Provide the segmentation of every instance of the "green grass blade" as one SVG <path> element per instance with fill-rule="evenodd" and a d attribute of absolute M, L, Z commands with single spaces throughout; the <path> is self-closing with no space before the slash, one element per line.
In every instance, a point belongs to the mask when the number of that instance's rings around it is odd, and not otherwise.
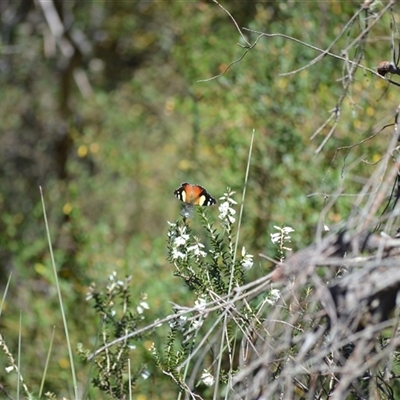
<path fill-rule="evenodd" d="M 18 347 L 17 366 L 17 399 L 21 398 L 20 397 L 20 387 L 21 375 L 20 371 L 21 355 L 21 341 L 22 319 L 21 312 L 20 310 L 19 326 L 18 343 Z"/>
<path fill-rule="evenodd" d="M 49 361 L 52 349 L 52 346 L 54 341 L 55 329 L 55 325 L 53 328 L 52 335 L 48 352 L 46 359 L 45 368 L 44 370 L 42 379 L 39 392 L 39 399 L 41 398 L 43 391 L 44 384 L 47 373 L 48 365 L 49 365 Z"/>
<path fill-rule="evenodd" d="M 241 203 L 239 216 L 238 221 L 238 225 L 236 239 L 235 248 L 234 261 L 235 263 L 236 258 L 238 243 L 239 243 L 240 231 L 242 219 L 244 208 L 244 203 L 245 199 L 249 173 L 252 152 L 255 133 L 255 131 L 253 128 L 250 145 L 246 168 L 244 184 Z"/>
<path fill-rule="evenodd" d="M 12 273 L 13 272 L 11 272 L 8 279 L 5 289 L 0 306 L 0 318 L 2 313 L 2 312 L 5 300 L 8 290 L 11 281 Z"/>
<path fill-rule="evenodd" d="M 76 377 L 73 357 L 72 350 L 65 313 L 63 303 L 61 291 L 58 279 L 58 276 L 52 247 L 50 234 L 46 212 L 44 200 L 43 193 L 41 186 L 39 188 L 40 190 L 42 206 L 45 225 L 51 259 L 56 287 L 58 295 L 60 307 L 67 344 L 68 351 L 69 355 L 74 392 L 75 399 L 78 400 L 78 390 Z"/>

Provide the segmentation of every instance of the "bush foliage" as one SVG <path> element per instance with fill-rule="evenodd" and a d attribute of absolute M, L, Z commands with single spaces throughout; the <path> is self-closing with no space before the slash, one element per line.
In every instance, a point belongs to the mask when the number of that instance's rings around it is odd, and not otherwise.
<path fill-rule="evenodd" d="M 398 393 L 396 236 L 398 165 L 397 148 L 398 32 L 399 10 L 396 1 L 334 2 L 87 2 L 54 0 L 43 2 L 17 0 L 2 2 L 1 52 L 0 219 L 0 261 L 2 293 L 0 340 L 4 356 L 0 360 L 0 391 L 14 399 L 20 395 L 54 398 L 236 398 L 278 398 L 284 394 L 292 398 L 363 398 L 374 395 L 395 399 Z M 205 185 L 220 203 L 214 207 L 193 210 L 193 219 L 182 218 L 173 191 L 184 181 Z M 43 190 L 57 274 L 53 274 L 39 185 Z M 360 322 L 353 304 L 359 304 L 367 318 Z M 73 359 L 68 353 L 65 329 L 72 345 Z M 349 290 L 360 285 L 362 294 Z"/>

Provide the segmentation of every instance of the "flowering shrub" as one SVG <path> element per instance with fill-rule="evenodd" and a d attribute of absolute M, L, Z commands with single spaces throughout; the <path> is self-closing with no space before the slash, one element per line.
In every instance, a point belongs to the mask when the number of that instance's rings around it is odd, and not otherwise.
<path fill-rule="evenodd" d="M 240 342 L 247 343 L 251 334 L 263 318 L 261 313 L 275 306 L 281 300 L 281 291 L 269 285 L 257 296 L 257 300 L 253 304 L 246 289 L 246 273 L 254 266 L 254 258 L 243 245 L 240 252 L 235 230 L 237 222 L 234 197 L 235 192 L 229 190 L 220 198 L 219 213 L 219 227 L 208 217 L 207 208 L 182 203 L 181 219 L 168 223 L 167 244 L 167 259 L 174 267 L 174 275 L 181 279 L 193 294 L 192 305 L 187 307 L 177 304 L 173 305 L 173 314 L 153 324 L 153 329 L 165 325 L 169 331 L 166 342 L 162 345 L 153 343 L 149 349 L 158 368 L 175 382 L 182 392 L 194 394 L 195 387 L 199 387 L 199 393 L 220 393 L 219 385 L 224 385 L 229 391 L 229 385 L 242 367 L 236 360 Z M 101 343 L 104 347 L 92 355 L 80 349 L 81 354 L 88 359 L 93 358 L 98 371 L 93 383 L 113 398 L 122 398 L 139 378 L 146 379 L 150 374 L 144 365 L 134 373 L 132 381 L 126 382 L 126 365 L 130 352 L 136 350 L 132 339 L 140 340 L 147 336 L 135 332 L 150 331 L 147 327 L 141 328 L 138 324 L 144 320 L 144 313 L 149 307 L 144 294 L 133 308 L 128 291 L 130 276 L 123 281 L 112 274 L 103 292 L 92 286 L 88 295 L 88 300 L 94 299 L 95 307 L 102 320 Z M 284 251 L 290 250 L 285 243 L 290 242 L 290 234 L 294 229 L 274 227 L 279 231 L 271 235 L 271 240 L 278 248 L 280 261 L 284 261 Z"/>
<path fill-rule="evenodd" d="M 100 317 L 101 321 L 101 327 L 99 337 L 99 347 L 106 346 L 112 341 L 119 340 L 112 348 L 108 348 L 97 355 L 92 355 L 79 344 L 78 352 L 84 360 L 94 360 L 96 371 L 93 381 L 93 385 L 103 391 L 112 399 L 122 399 L 131 391 L 137 379 L 148 379 L 149 373 L 145 365 L 140 365 L 136 371 L 130 371 L 128 379 L 127 370 L 130 354 L 136 350 L 135 339 L 128 337 L 129 333 L 138 329 L 139 323 L 145 320 L 144 312 L 150 308 L 146 300 L 147 296 L 143 294 L 135 306 L 130 297 L 130 291 L 131 275 L 122 280 L 118 279 L 115 271 L 108 278 L 108 282 L 104 290 L 98 290 L 95 284 L 91 285 L 87 298 L 88 302 L 94 300 L 94 308 Z M 135 338 L 136 340 L 142 340 L 146 337 L 142 335 Z"/>
<path fill-rule="evenodd" d="M 227 385 L 240 367 L 232 360 L 235 347 L 243 333 L 249 329 L 250 321 L 256 320 L 256 307 L 244 301 L 237 301 L 237 296 L 243 293 L 243 286 L 246 282 L 246 272 L 252 268 L 254 263 L 253 255 L 248 253 L 244 245 L 238 253 L 238 244 L 235 236 L 236 220 L 236 202 L 233 197 L 235 192 L 229 190 L 220 198 L 219 213 L 220 227 L 216 228 L 215 223 L 211 221 L 205 208 L 196 207 L 199 219 L 190 220 L 186 217 L 193 214 L 193 210 L 188 210 L 185 203 L 183 219 L 169 224 L 168 237 L 168 260 L 175 266 L 174 274 L 183 280 L 187 286 L 194 294 L 193 307 L 174 306 L 178 316 L 170 322 L 170 334 L 163 353 L 153 346 L 152 352 L 160 369 L 174 380 L 182 391 L 192 392 L 194 387 L 187 382 L 194 382 L 203 387 L 202 391 L 212 390 L 217 393 L 219 384 Z M 265 293 L 265 298 L 262 303 L 272 306 L 280 299 L 280 291 L 273 288 Z M 208 353 L 214 354 L 210 359 Z"/>

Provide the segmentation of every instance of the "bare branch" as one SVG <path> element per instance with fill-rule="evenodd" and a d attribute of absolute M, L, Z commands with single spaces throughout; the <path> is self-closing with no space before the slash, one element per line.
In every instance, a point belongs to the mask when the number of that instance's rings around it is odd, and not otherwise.
<path fill-rule="evenodd" d="M 251 45 L 243 34 L 236 21 L 228 10 L 221 5 L 217 0 L 213 0 L 213 2 L 217 4 L 224 12 L 228 14 L 229 18 L 230 17 L 243 40 L 247 45 L 249 47 L 251 47 Z"/>

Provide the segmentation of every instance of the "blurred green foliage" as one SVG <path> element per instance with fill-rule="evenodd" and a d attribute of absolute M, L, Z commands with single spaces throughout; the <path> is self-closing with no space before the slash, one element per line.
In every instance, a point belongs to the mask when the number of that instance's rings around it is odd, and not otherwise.
<path fill-rule="evenodd" d="M 384 133 L 346 153 L 336 149 L 356 143 L 377 130 L 376 126 L 396 107 L 395 90 L 370 73 L 359 70 L 343 105 L 337 130 L 318 156 L 315 152 L 332 125 L 328 125 L 310 142 L 311 135 L 326 121 L 342 92 L 343 61 L 329 57 L 293 75 L 279 75 L 304 66 L 320 53 L 282 37 L 263 37 L 247 55 L 222 75 L 231 62 L 244 55 L 243 41 L 229 15 L 214 2 L 176 2 L 56 1 L 48 3 L 54 4 L 66 29 L 63 39 L 74 45 L 74 58 L 63 55 L 37 2 L 20 0 L 2 2 L 3 17 L 0 68 L 0 121 L 0 274 L 3 286 L 12 272 L 11 287 L 0 322 L 0 330 L 14 353 L 17 349 L 19 309 L 22 314 L 22 372 L 33 391 L 38 389 L 52 327 L 57 327 L 46 388 L 68 397 L 69 369 L 57 300 L 53 284 L 38 187 L 43 186 L 57 265 L 60 271 L 72 342 L 93 344 L 99 323 L 85 298 L 90 282 L 105 282 L 114 269 L 120 274 L 133 275 L 134 298 L 146 291 L 150 305 L 149 322 L 171 311 L 169 302 L 188 303 L 189 295 L 166 261 L 166 222 L 178 219 L 179 205 L 171 193 L 183 180 L 202 184 L 217 198 L 229 187 L 242 192 L 251 134 L 256 131 L 241 234 L 247 250 L 255 254 L 271 251 L 269 236 L 273 225 L 291 225 L 294 229 L 293 248 L 300 248 L 311 240 L 328 196 L 344 186 L 347 194 L 356 194 L 372 168 L 367 163 L 352 164 L 360 158 L 376 162 L 389 139 Z M 223 4 L 240 25 L 261 32 L 285 34 L 326 50 L 359 7 L 358 2 L 271 2 L 236 2 Z M 390 15 L 386 15 L 371 29 L 363 63 L 371 68 L 390 57 Z M 137 389 L 143 398 L 163 398 L 176 389 L 150 365 L 151 378 Z M 329 226 L 344 220 L 351 207 L 351 197 L 342 197 L 328 213 L 324 222 Z M 363 13 L 331 50 L 337 54 L 359 35 L 365 24 Z M 0 372 L 0 383 L 15 387 L 15 379 Z M 81 365 L 78 372 L 79 382 L 86 383 L 87 366 Z M 253 273 L 260 277 L 267 268 L 259 259 Z M 251 43 L 258 35 L 243 31 Z M 359 48 L 349 50 L 349 58 L 354 57 Z M 198 82 L 218 75 L 216 79 Z"/>

